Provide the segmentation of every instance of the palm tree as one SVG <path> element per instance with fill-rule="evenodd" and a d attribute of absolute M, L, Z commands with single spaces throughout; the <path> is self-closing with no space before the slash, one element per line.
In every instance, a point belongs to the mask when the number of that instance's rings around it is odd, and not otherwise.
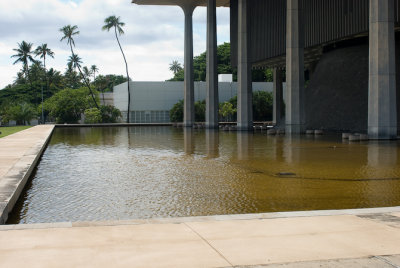
<path fill-rule="evenodd" d="M 89 84 L 90 82 L 90 80 L 91 72 L 87 66 L 84 66 L 83 69 L 82 69 L 85 76 L 88 82 Z"/>
<path fill-rule="evenodd" d="M 10 57 L 14 58 L 18 58 L 16 60 L 13 64 L 20 62 L 23 64 L 23 71 L 30 82 L 31 82 L 29 78 L 29 61 L 33 62 L 35 61 L 32 56 L 32 48 L 33 44 L 22 41 L 21 43 L 17 43 L 18 45 L 18 49 L 12 49 L 18 53 Z"/>
<path fill-rule="evenodd" d="M 92 65 L 90 69 L 90 70 L 93 75 L 93 80 L 94 82 L 96 78 L 96 74 L 99 70 L 96 65 Z"/>
<path fill-rule="evenodd" d="M 174 74 L 175 76 L 176 74 L 176 73 L 182 69 L 181 65 L 178 61 L 174 60 L 170 65 L 170 68 L 169 68 Z"/>
<path fill-rule="evenodd" d="M 60 40 L 60 41 L 67 40 L 67 45 L 69 43 L 72 56 L 73 59 L 75 55 L 73 48 L 75 45 L 74 39 L 73 38 L 74 36 L 79 34 L 78 28 L 76 25 L 72 26 L 70 24 L 59 29 L 59 31 L 63 33 L 64 35 Z M 83 79 L 91 94 L 91 96 L 96 107 L 96 108 L 100 108 L 99 107 L 96 101 L 92 90 L 89 83 L 88 84 L 84 76 L 80 67 L 80 64 L 75 61 L 75 65 L 78 69 L 81 75 L 84 79 Z"/>
<path fill-rule="evenodd" d="M 54 58 L 54 52 L 51 51 L 47 46 L 47 44 L 43 44 L 40 46 L 38 46 L 34 52 L 35 53 L 35 57 L 38 56 L 40 56 L 40 58 L 43 58 L 43 64 L 45 77 L 46 83 L 46 91 L 48 88 L 48 83 L 46 67 L 46 55 L 51 56 L 49 57 Z M 43 104 L 44 100 L 43 93 L 43 86 L 41 87 L 42 107 L 42 123 L 44 123 L 44 109 Z"/>
<path fill-rule="evenodd" d="M 82 61 L 80 57 L 76 54 L 72 54 L 74 55 L 71 55 L 68 59 L 67 65 L 72 69 L 73 67 L 74 71 L 79 67 L 80 69 L 82 62 Z"/>
<path fill-rule="evenodd" d="M 111 28 L 115 28 L 114 29 L 115 36 L 124 59 L 126 69 L 126 73 L 128 81 L 127 83 L 128 87 L 128 104 L 127 123 L 131 122 L 130 121 L 130 103 L 131 99 L 130 92 L 130 81 L 128 69 L 128 65 L 126 59 L 126 58 L 121 45 L 119 41 L 118 35 L 120 35 L 124 34 L 124 32 L 122 28 L 125 24 L 125 23 L 120 21 L 120 17 L 113 16 L 115 15 L 107 17 L 104 21 L 105 25 L 102 28 L 102 30 L 107 30 L 108 32 Z"/>
<path fill-rule="evenodd" d="M 96 82 L 95 84 L 96 76 L 96 72 L 100 71 L 99 70 L 96 65 L 92 65 L 90 68 L 91 74 L 93 74 L 93 83 L 95 86 L 96 88 Z M 104 90 L 104 89 L 101 90 L 103 99 L 103 105 L 105 105 Z"/>

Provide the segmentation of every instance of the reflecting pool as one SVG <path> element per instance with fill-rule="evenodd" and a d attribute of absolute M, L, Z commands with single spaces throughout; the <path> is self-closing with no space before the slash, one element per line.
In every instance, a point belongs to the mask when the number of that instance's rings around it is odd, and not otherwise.
<path fill-rule="evenodd" d="M 105 127 L 101 128 L 57 128 L 54 133 L 32 179 L 18 202 L 8 223 L 26 223 L 72 221 L 107 220 L 228 214 L 304 210 L 335 209 L 390 206 L 400 205 L 400 170 L 399 157 L 400 141 L 343 142 L 339 136 L 268 136 L 264 133 L 230 132 L 184 129 L 169 127 Z"/>

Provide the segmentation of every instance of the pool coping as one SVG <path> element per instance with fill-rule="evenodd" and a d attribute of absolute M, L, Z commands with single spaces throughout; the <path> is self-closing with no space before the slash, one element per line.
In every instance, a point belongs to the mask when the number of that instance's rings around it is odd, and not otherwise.
<path fill-rule="evenodd" d="M 0 225 L 0 231 L 38 229 L 64 228 L 85 227 L 108 226 L 131 225 L 156 224 L 178 224 L 190 222 L 206 222 L 252 220 L 259 220 L 285 218 L 317 217 L 332 216 L 338 216 L 351 215 L 355 216 L 388 214 L 400 212 L 400 206 L 396 206 L 394 207 L 387 207 L 365 208 L 350 209 L 328 210 L 295 211 L 281 212 L 258 213 L 250 214 L 234 214 L 220 215 L 202 216 L 182 217 L 160 218 L 141 219 L 121 220 L 99 221 L 88 221 L 66 222 L 41 223 L 21 224 Z"/>
<path fill-rule="evenodd" d="M 40 125 L 13 134 L 1 139 L 10 140 L 16 142 L 19 144 L 25 144 L 28 146 L 26 147 L 21 146 L 24 152 L 21 157 L 17 158 L 14 162 L 10 163 L 10 166 L 4 176 L 0 177 L 0 224 L 5 224 L 8 218 L 8 216 L 14 207 L 31 175 L 49 142 L 55 127 L 54 125 Z M 23 136 L 20 134 L 26 134 L 26 132 L 34 132 L 42 126 L 45 126 L 43 133 L 38 133 L 46 135 L 39 137 L 34 140 L 27 141 L 24 135 L 20 141 L 18 136 Z M 12 140 L 16 138 L 18 140 Z"/>

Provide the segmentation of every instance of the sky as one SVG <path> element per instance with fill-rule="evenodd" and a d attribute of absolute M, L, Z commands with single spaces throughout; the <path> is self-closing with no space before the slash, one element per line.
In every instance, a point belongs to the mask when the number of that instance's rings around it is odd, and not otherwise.
<path fill-rule="evenodd" d="M 16 74 L 23 66 L 19 63 L 13 65 L 15 58 L 10 57 L 15 54 L 14 49 L 23 41 L 33 43 L 33 49 L 42 44 L 46 44 L 55 54 L 55 58 L 46 60 L 47 68 L 54 68 L 63 73 L 66 68 L 66 63 L 70 53 L 69 47 L 65 41 L 61 42 L 62 34 L 59 29 L 66 25 L 77 25 L 80 33 L 75 39 L 75 53 L 82 57 L 83 66 L 97 65 L 100 74 L 118 74 L 125 75 L 125 65 L 113 32 L 101 31 L 105 18 L 112 15 L 119 16 L 121 21 L 125 23 L 124 29 L 125 34 L 121 36 L 120 40 L 127 58 L 130 77 L 135 81 L 163 81 L 172 77 L 172 73 L 169 69 L 169 64 L 174 60 L 178 60 L 183 66 L 184 46 L 184 17 L 183 12 L 179 7 L 159 6 L 141 6 L 132 4 L 130 0 L 36 0 L 10 1 L 0 0 L 0 89 L 13 82 L 16 78 Z M 196 7 L 193 16 L 194 55 L 198 55 L 206 50 L 206 7 Z M 217 33 L 218 45 L 229 41 L 229 8 L 217 8 Z"/>

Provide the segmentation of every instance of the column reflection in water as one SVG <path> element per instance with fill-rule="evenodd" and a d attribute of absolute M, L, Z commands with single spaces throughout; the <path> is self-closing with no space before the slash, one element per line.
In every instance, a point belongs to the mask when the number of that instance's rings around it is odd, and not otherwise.
<path fill-rule="evenodd" d="M 237 134 L 237 147 L 238 159 L 241 160 L 247 160 L 251 158 L 252 158 L 253 148 L 253 133 L 248 131 L 238 131 Z"/>
<path fill-rule="evenodd" d="M 184 152 L 189 155 L 190 155 L 194 153 L 194 138 L 193 129 L 190 127 L 185 127 L 183 128 L 184 136 Z"/>
<path fill-rule="evenodd" d="M 400 174 L 396 174 L 397 163 L 398 157 L 397 158 L 398 147 L 393 145 L 393 146 L 381 144 L 375 143 L 377 144 L 368 144 L 368 177 L 373 178 L 392 178 L 397 176 Z"/>
<path fill-rule="evenodd" d="M 211 158 L 215 158 L 219 157 L 219 131 L 216 129 L 206 129 L 205 131 L 206 139 L 206 143 L 207 157 Z"/>
<path fill-rule="evenodd" d="M 390 144 L 376 143 L 372 144 L 371 141 L 368 147 L 368 164 L 365 172 L 368 179 L 365 183 L 363 189 L 365 196 L 366 202 L 368 202 L 368 206 L 389 206 L 395 204 L 399 204 L 400 200 L 399 191 L 400 193 L 400 177 L 398 165 L 398 148 L 395 142 Z"/>

